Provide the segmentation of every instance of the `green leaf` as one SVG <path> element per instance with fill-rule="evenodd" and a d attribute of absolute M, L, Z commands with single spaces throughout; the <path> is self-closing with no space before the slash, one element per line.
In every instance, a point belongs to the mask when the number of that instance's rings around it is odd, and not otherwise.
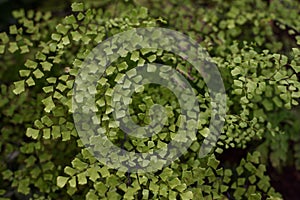
<path fill-rule="evenodd" d="M 9 49 L 8 47 L 9 52 L 13 53 L 17 51 L 19 48 L 16 42 L 10 42 L 9 45 Z"/>
<path fill-rule="evenodd" d="M 78 184 L 83 185 L 87 184 L 87 181 L 85 172 L 81 173 L 77 175 L 78 180 Z"/>
<path fill-rule="evenodd" d="M 284 78 L 285 78 L 285 75 L 278 71 L 274 76 L 275 81 L 279 81 Z"/>
<path fill-rule="evenodd" d="M 127 69 L 128 66 L 126 62 L 123 62 L 119 64 L 118 63 L 117 67 L 119 71 L 121 71 Z"/>
<path fill-rule="evenodd" d="M 30 52 L 28 46 L 26 45 L 22 45 L 24 46 L 20 46 L 21 54 L 28 53 Z"/>
<path fill-rule="evenodd" d="M 13 17 L 16 19 L 26 16 L 25 15 L 24 9 L 19 9 L 21 10 L 14 10 L 12 13 Z"/>
<path fill-rule="evenodd" d="M 169 181 L 168 182 L 168 183 L 171 189 L 172 187 L 172 189 L 179 185 L 181 185 L 181 181 L 177 178 L 174 178 Z"/>
<path fill-rule="evenodd" d="M 173 174 L 173 170 L 169 168 L 165 168 L 161 174 L 159 175 L 160 177 L 163 181 L 167 181 L 171 176 Z"/>
<path fill-rule="evenodd" d="M 213 167 L 211 168 L 216 169 L 220 162 L 221 161 L 218 161 L 215 157 L 211 156 L 210 158 L 209 156 L 208 162 L 208 166 Z"/>
<path fill-rule="evenodd" d="M 74 176 L 70 179 L 72 180 L 69 180 L 70 187 L 71 187 L 75 188 L 77 184 L 76 180 L 76 176 Z"/>
<path fill-rule="evenodd" d="M 62 34 L 65 35 L 67 34 L 69 29 L 70 29 L 69 26 L 66 26 L 62 24 L 58 24 L 56 27 L 57 32 Z"/>
<path fill-rule="evenodd" d="M 48 11 L 44 13 L 43 18 L 44 20 L 48 20 L 51 16 L 51 12 L 49 11 Z"/>
<path fill-rule="evenodd" d="M 24 179 L 20 180 L 18 184 L 18 188 L 17 190 L 18 192 L 26 195 L 30 193 L 30 190 L 29 185 L 30 181 L 29 178 Z"/>
<path fill-rule="evenodd" d="M 26 81 L 27 85 L 30 87 L 35 85 L 35 82 L 32 77 L 29 77 Z"/>
<path fill-rule="evenodd" d="M 46 139 L 50 139 L 51 135 L 50 129 L 49 128 L 45 128 L 44 130 L 43 128 L 43 138 Z"/>
<path fill-rule="evenodd" d="M 79 32 L 75 31 L 72 31 L 71 34 L 73 40 L 75 41 L 79 41 L 82 37 L 82 36 Z"/>
<path fill-rule="evenodd" d="M 44 110 L 49 113 L 55 106 L 55 105 L 51 96 L 48 97 L 42 100 L 42 102 L 45 106 Z"/>
<path fill-rule="evenodd" d="M 107 177 L 111 174 L 110 173 L 106 166 L 104 166 L 100 169 L 99 170 L 99 171 L 101 175 L 101 177 Z"/>
<path fill-rule="evenodd" d="M 52 126 L 52 135 L 53 139 L 59 138 L 61 135 L 61 131 L 60 126 Z"/>
<path fill-rule="evenodd" d="M 291 63 L 291 67 L 296 71 L 294 72 L 299 73 L 300 71 L 300 65 L 296 64 L 295 61 L 293 61 Z"/>
<path fill-rule="evenodd" d="M 241 57 L 239 56 L 235 56 L 237 57 L 234 57 L 233 61 L 236 63 L 241 63 Z"/>
<path fill-rule="evenodd" d="M 87 172 L 88 175 L 90 180 L 93 180 L 91 181 L 96 182 L 97 179 L 100 178 L 98 171 L 99 168 L 97 167 L 92 167 L 88 169 Z"/>
<path fill-rule="evenodd" d="M 30 128 L 27 128 L 26 135 L 28 137 L 30 137 L 34 139 L 37 139 L 39 134 L 39 130 L 34 129 Z"/>
<path fill-rule="evenodd" d="M 50 71 L 53 65 L 53 64 L 46 61 L 45 62 L 41 62 L 42 67 L 44 71 Z"/>
<path fill-rule="evenodd" d="M 63 85 L 65 84 L 59 83 L 56 87 L 56 89 L 60 90 L 58 91 L 64 92 L 67 87 L 68 86 Z"/>
<path fill-rule="evenodd" d="M 25 62 L 25 66 L 28 68 L 33 69 L 35 69 L 38 65 L 39 64 L 29 59 Z"/>
<path fill-rule="evenodd" d="M 119 178 L 115 175 L 111 175 L 107 177 L 106 180 L 106 185 L 111 187 L 115 187 L 120 184 L 120 182 Z"/>
<path fill-rule="evenodd" d="M 192 200 L 194 196 L 193 197 L 193 192 L 192 191 L 188 191 L 180 194 L 182 200 Z"/>
<path fill-rule="evenodd" d="M 25 92 L 25 81 L 23 80 L 15 82 L 14 81 L 15 89 L 13 91 L 14 93 L 18 95 L 19 94 L 23 92 L 24 90 Z"/>
<path fill-rule="evenodd" d="M 243 86 L 243 82 L 239 80 L 234 80 L 234 85 L 240 88 L 244 87 Z"/>
<path fill-rule="evenodd" d="M 203 137 L 207 137 L 209 135 L 210 131 L 208 128 L 204 128 L 204 129 L 199 131 L 200 133 Z"/>
<path fill-rule="evenodd" d="M 147 58 L 150 63 L 155 61 L 156 59 L 156 55 L 152 55 L 148 57 Z"/>
<path fill-rule="evenodd" d="M 60 134 L 62 134 L 62 141 L 69 141 L 71 138 L 70 139 L 71 135 L 71 131 L 64 131 Z"/>
<path fill-rule="evenodd" d="M 3 33 L 0 33 L 0 38 L 3 44 L 5 44 L 9 42 L 9 38 L 5 32 L 1 32 Z"/>
<path fill-rule="evenodd" d="M 57 179 L 57 186 L 61 188 L 63 188 L 69 179 L 69 177 L 58 176 Z"/>
<path fill-rule="evenodd" d="M 0 195 L 2 196 L 7 192 L 5 190 L 1 189 L 0 190 Z M 10 200 L 8 198 L 4 198 L 3 200 Z"/>
<path fill-rule="evenodd" d="M 76 19 L 74 15 L 72 15 L 65 17 L 65 19 L 64 20 L 66 24 L 72 24 L 70 25 L 75 24 L 76 24 Z"/>
<path fill-rule="evenodd" d="M 257 193 L 253 194 L 252 193 L 249 197 L 249 200 L 261 200 L 262 199 L 261 194 Z M 278 198 L 270 198 L 276 200 L 280 200 L 281 198 L 276 199 Z"/>
<path fill-rule="evenodd" d="M 87 164 L 83 162 L 77 158 L 75 158 L 72 162 L 72 166 L 77 169 L 81 171 L 87 168 L 88 164 Z"/>
<path fill-rule="evenodd" d="M 28 77 L 29 76 L 31 71 L 29 70 L 20 70 L 19 73 L 21 77 Z"/>
<path fill-rule="evenodd" d="M 13 172 L 10 170 L 8 169 L 6 170 L 1 173 L 4 179 L 7 180 L 11 178 L 12 176 L 13 178 Z"/>
<path fill-rule="evenodd" d="M 51 52 L 55 52 L 57 47 L 57 44 L 55 43 L 50 43 L 49 46 L 49 48 Z"/>
<path fill-rule="evenodd" d="M 70 44 L 70 41 L 68 36 L 64 36 L 62 39 L 63 44 L 66 45 Z"/>
<path fill-rule="evenodd" d="M 80 20 L 84 19 L 85 17 L 85 15 L 81 12 L 77 15 L 77 19 Z"/>
<path fill-rule="evenodd" d="M 239 67 L 236 67 L 232 70 L 231 71 L 232 76 L 236 76 L 242 74 L 242 73 Z"/>
<path fill-rule="evenodd" d="M 17 34 L 18 32 L 17 33 L 17 29 L 16 25 L 11 25 L 9 28 L 10 35 L 11 34 Z"/>
<path fill-rule="evenodd" d="M 150 191 L 151 191 L 155 194 L 157 194 L 159 190 L 159 185 L 155 184 L 157 183 L 151 182 L 150 183 L 149 187 Z"/>
<path fill-rule="evenodd" d="M 35 120 L 34 125 L 36 127 L 39 129 L 45 128 L 44 127 L 43 123 L 39 120 Z"/>
<path fill-rule="evenodd" d="M 64 168 L 64 173 L 69 174 L 67 175 L 72 176 L 76 174 L 77 170 L 74 169 L 68 166 Z"/>
<path fill-rule="evenodd" d="M 5 50 L 5 45 L 0 45 L 0 54 L 4 54 Z"/>
<path fill-rule="evenodd" d="M 33 73 L 36 78 L 39 79 L 43 77 L 44 75 L 45 74 L 38 69 L 36 69 Z"/>
<path fill-rule="evenodd" d="M 270 101 L 266 99 L 265 98 L 262 102 L 263 105 L 267 111 L 269 111 L 273 110 L 273 103 Z"/>
<path fill-rule="evenodd" d="M 42 117 L 41 120 L 45 125 L 49 127 L 53 125 L 53 121 L 46 115 Z"/>
<path fill-rule="evenodd" d="M 73 12 L 77 12 L 84 11 L 84 4 L 82 3 L 72 3 L 71 7 Z"/>
<path fill-rule="evenodd" d="M 38 60 L 45 61 L 47 57 L 45 56 L 47 55 L 45 55 L 39 51 L 38 51 L 35 56 L 36 59 Z"/>
<path fill-rule="evenodd" d="M 139 17 L 143 19 L 147 17 L 148 15 L 148 9 L 145 7 L 141 7 L 141 9 L 139 11 Z"/>
<path fill-rule="evenodd" d="M 130 61 L 131 60 L 135 62 L 139 60 L 139 52 L 138 51 L 134 51 L 131 55 Z"/>
<path fill-rule="evenodd" d="M 62 36 L 60 34 L 54 33 L 51 35 L 51 37 L 53 40 L 58 42 L 58 40 L 59 42 Z"/>
<path fill-rule="evenodd" d="M 53 86 L 46 86 L 48 87 L 44 87 L 42 88 L 45 93 L 48 93 L 53 92 Z"/>
<path fill-rule="evenodd" d="M 86 194 L 86 197 L 84 198 L 91 200 L 98 200 L 99 198 L 95 193 L 95 191 L 91 190 Z"/>
<path fill-rule="evenodd" d="M 229 187 L 226 185 L 221 185 L 220 188 L 221 192 L 223 193 L 227 191 Z"/>

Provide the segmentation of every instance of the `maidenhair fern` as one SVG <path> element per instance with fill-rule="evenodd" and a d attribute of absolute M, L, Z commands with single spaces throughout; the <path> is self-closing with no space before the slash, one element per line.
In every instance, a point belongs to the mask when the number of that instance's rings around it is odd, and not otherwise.
<path fill-rule="evenodd" d="M 296 144 L 293 151 L 288 148 L 289 141 L 299 144 L 300 138 L 294 131 L 300 131 L 290 110 L 299 104 L 300 90 L 299 76 L 300 68 L 300 23 L 299 12 L 300 4 L 295 1 L 235 1 L 231 3 L 217 0 L 193 2 L 188 0 L 181 4 L 171 1 L 158 2 L 134 0 L 130 1 L 109 2 L 104 4 L 82 3 L 72 3 L 72 12 L 65 17 L 54 16 L 50 12 L 17 10 L 12 13 L 19 23 L 10 26 L 7 32 L 0 33 L 1 91 L 0 95 L 1 137 L 1 164 L 0 191 L 1 199 L 19 198 L 42 199 L 170 199 L 252 199 L 283 199 L 272 186 L 266 169 L 270 161 L 272 166 L 279 169 L 290 162 L 300 169 L 300 148 Z M 161 133 L 145 139 L 125 137 L 119 127 L 111 123 L 108 100 L 112 89 L 120 75 L 129 70 L 147 63 L 159 63 L 171 66 L 182 74 L 197 92 L 201 114 L 197 137 L 186 153 L 169 165 L 156 172 L 142 174 L 119 171 L 109 168 L 94 157 L 83 144 L 76 131 L 72 115 L 74 110 L 72 103 L 74 81 L 85 59 L 94 47 L 106 39 L 118 33 L 140 27 L 163 27 L 177 30 L 186 34 L 199 42 L 208 52 L 219 69 L 226 89 L 227 105 L 227 113 L 223 130 L 213 151 L 204 158 L 199 158 L 198 154 L 203 140 L 209 133 L 208 129 L 211 110 L 209 92 L 202 77 L 184 60 L 177 55 L 163 50 L 141 49 L 124 55 L 106 69 L 106 75 L 98 81 L 96 106 L 107 114 L 102 119 L 107 122 L 108 137 L 117 145 L 129 151 L 144 152 L 161 147 L 171 141 L 174 134 L 178 115 L 179 104 L 172 92 L 165 88 L 154 85 L 145 85 L 143 91 L 134 93 L 130 111 L 133 120 L 138 124 L 145 125 L 151 123 L 148 116 L 150 107 L 157 102 L 168 110 L 168 124 Z M 252 150 L 237 162 L 228 164 L 221 163 L 223 154 L 227 149 L 244 150 Z M 293 128 L 282 126 L 282 122 L 293 124 Z M 17 69 L 19 74 L 14 74 L 12 69 Z"/>

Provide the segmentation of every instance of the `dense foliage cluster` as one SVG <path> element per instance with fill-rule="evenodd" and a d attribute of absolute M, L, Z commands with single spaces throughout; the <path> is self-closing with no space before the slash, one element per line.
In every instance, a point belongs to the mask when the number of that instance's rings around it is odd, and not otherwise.
<path fill-rule="evenodd" d="M 65 17 L 56 16 L 47 11 L 19 10 L 12 12 L 18 23 L 10 26 L 8 31 L 0 33 L 0 111 L 1 123 L 0 146 L 1 150 L 0 171 L 0 199 L 110 199 L 252 199 L 282 199 L 281 195 L 271 185 L 267 167 L 272 167 L 279 171 L 285 166 L 291 165 L 300 170 L 300 143 L 299 112 L 296 107 L 299 103 L 300 91 L 299 73 L 300 69 L 300 3 L 292 0 L 282 1 L 278 0 L 266 1 L 261 0 L 227 1 L 220 0 L 195 2 L 191 0 L 178 1 L 132 0 L 134 1 L 72 3 L 71 12 Z M 168 112 L 168 125 L 163 128 L 162 132 L 150 138 L 141 139 L 130 137 L 124 139 L 124 133 L 111 122 L 111 108 L 108 103 L 118 75 L 145 63 L 157 63 L 166 64 L 181 72 L 195 89 L 200 106 L 201 114 L 197 137 L 186 153 L 170 165 L 154 173 L 128 173 L 109 168 L 96 160 L 82 143 L 75 129 L 72 114 L 72 96 L 74 80 L 85 58 L 94 47 L 104 40 L 118 33 L 138 27 L 164 27 L 180 31 L 195 39 L 206 49 L 221 72 L 226 89 L 227 101 L 227 113 L 224 128 L 214 150 L 204 158 L 199 158 L 198 153 L 204 138 L 209 134 L 207 130 L 211 110 L 209 93 L 201 76 L 185 61 L 177 55 L 161 50 L 143 49 L 126 54 L 121 57 L 106 70 L 105 76 L 98 81 L 96 106 L 106 114 L 101 116 L 109 138 L 117 145 L 129 151 L 146 152 L 154 148 L 160 148 L 170 141 L 176 132 L 179 105 L 176 99 L 168 89 L 153 84 L 145 85 L 144 90 L 134 94 L 130 110 L 133 120 L 142 126 L 150 123 L 149 108 L 155 103 L 164 106 Z M 226 151 L 231 149 L 247 153 L 237 160 L 226 157 Z"/>

